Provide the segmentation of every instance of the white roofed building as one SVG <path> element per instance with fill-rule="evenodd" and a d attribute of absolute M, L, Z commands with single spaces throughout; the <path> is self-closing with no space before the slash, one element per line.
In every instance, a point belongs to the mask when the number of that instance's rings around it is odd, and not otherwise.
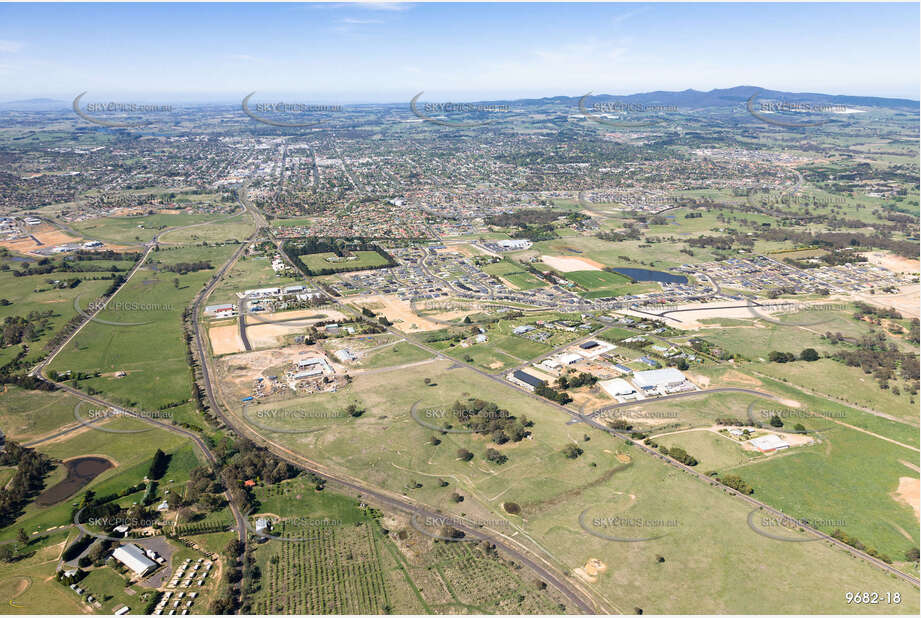
<path fill-rule="evenodd" d="M 156 568 L 157 564 L 146 556 L 144 551 L 135 544 L 124 544 L 116 549 L 113 553 L 113 557 L 139 576 L 145 575 Z"/>

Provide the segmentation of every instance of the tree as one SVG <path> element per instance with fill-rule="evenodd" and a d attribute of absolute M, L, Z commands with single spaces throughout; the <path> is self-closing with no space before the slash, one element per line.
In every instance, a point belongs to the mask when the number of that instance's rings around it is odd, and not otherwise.
<path fill-rule="evenodd" d="M 802 351 L 800 355 L 800 359 L 806 361 L 811 362 L 819 360 L 819 355 L 817 351 L 812 348 L 807 348 Z"/>
<path fill-rule="evenodd" d="M 17 535 L 17 541 L 22 545 L 27 545 L 29 541 L 29 536 L 23 528 L 19 528 Z"/>
<path fill-rule="evenodd" d="M 563 450 L 564 456 L 571 459 L 575 459 L 583 454 L 584 450 L 574 444 L 568 444 Z"/>
<path fill-rule="evenodd" d="M 919 548 L 915 548 L 908 549 L 905 553 L 905 557 L 907 561 L 912 562 L 919 562 L 919 553 L 920 555 Z"/>
<path fill-rule="evenodd" d="M 474 457 L 473 453 L 466 449 L 460 448 L 457 452 L 457 457 L 463 461 L 470 461 Z"/>
<path fill-rule="evenodd" d="M 771 426 L 778 428 L 783 427 L 783 422 L 779 416 L 775 414 L 771 417 L 769 422 Z"/>
<path fill-rule="evenodd" d="M 488 448 L 485 455 L 486 459 L 500 465 L 504 463 L 508 460 L 507 456 L 506 456 L 497 450 L 493 448 Z"/>
<path fill-rule="evenodd" d="M 452 501 L 456 503 L 459 503 L 464 501 L 464 496 L 456 492 L 454 492 L 451 497 Z"/>
<path fill-rule="evenodd" d="M 797 423 L 796 425 L 795 423 L 794 430 L 795 432 L 804 433 L 806 432 L 806 428 L 801 423 Z"/>

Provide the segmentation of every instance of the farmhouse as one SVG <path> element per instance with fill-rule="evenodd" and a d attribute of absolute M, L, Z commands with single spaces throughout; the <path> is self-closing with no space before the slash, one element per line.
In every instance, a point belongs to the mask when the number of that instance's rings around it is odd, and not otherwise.
<path fill-rule="evenodd" d="M 149 559 L 141 548 L 134 544 L 126 544 L 117 548 L 113 553 L 113 557 L 139 576 L 143 576 L 153 570 L 157 566 L 155 562 Z"/>

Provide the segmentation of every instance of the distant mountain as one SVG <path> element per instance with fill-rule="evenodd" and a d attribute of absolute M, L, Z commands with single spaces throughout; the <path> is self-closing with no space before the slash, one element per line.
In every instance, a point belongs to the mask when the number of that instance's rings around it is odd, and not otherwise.
<path fill-rule="evenodd" d="M 833 104 L 919 110 L 919 101 L 905 99 L 842 95 L 832 95 L 817 93 L 796 93 L 764 89 L 754 86 L 738 86 L 726 89 L 716 89 L 706 92 L 690 89 L 682 91 L 659 91 L 626 95 L 611 95 L 595 92 L 590 97 L 591 103 L 614 101 L 637 104 L 652 105 L 669 105 L 684 108 L 731 107 L 745 104 L 752 95 L 757 95 L 756 100 L 782 100 L 786 102 L 806 102 L 814 104 Z M 548 98 L 507 101 L 522 104 L 557 103 L 571 105 L 578 103 L 580 96 L 571 97 L 560 96 Z"/>
<path fill-rule="evenodd" d="M 47 98 L 34 98 L 29 99 L 5 102 L 0 102 L 0 110 L 9 111 L 59 111 L 71 108 L 71 102 Z"/>

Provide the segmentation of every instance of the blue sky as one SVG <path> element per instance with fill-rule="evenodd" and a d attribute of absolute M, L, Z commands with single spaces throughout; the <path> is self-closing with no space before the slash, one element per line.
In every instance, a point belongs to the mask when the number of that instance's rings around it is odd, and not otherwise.
<path fill-rule="evenodd" d="M 293 96 L 312 102 L 403 102 L 424 89 L 426 100 L 467 100 L 603 93 L 624 94 L 654 90 L 712 89 L 748 84 L 781 90 L 919 98 L 919 4 L 411 4 L 389 5 L 335 3 L 308 5 L 278 4 L 30 4 L 0 4 L 0 100 L 40 97 L 70 98 L 86 90 L 93 99 L 130 96 L 148 101 L 238 100 L 254 90 L 260 97 Z"/>

